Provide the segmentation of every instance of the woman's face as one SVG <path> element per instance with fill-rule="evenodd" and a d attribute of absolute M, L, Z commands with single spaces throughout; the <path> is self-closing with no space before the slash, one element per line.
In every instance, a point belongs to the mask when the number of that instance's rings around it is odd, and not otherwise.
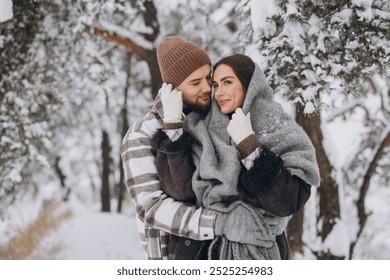
<path fill-rule="evenodd" d="M 213 76 L 213 80 L 214 96 L 220 107 L 223 114 L 233 113 L 237 108 L 242 107 L 245 99 L 245 94 L 244 89 L 240 81 L 235 74 L 233 70 L 230 66 L 224 64 L 220 64 L 215 70 Z"/>

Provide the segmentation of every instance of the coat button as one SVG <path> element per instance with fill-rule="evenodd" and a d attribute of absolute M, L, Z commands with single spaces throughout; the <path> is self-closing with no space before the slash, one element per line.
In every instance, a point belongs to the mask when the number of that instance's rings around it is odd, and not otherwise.
<path fill-rule="evenodd" d="M 191 241 L 187 239 L 186 241 L 185 239 L 185 244 L 186 246 L 190 246 L 191 245 Z"/>

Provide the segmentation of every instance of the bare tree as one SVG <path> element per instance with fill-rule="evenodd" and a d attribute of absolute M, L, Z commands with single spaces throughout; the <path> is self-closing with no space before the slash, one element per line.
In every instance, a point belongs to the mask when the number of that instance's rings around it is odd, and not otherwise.
<path fill-rule="evenodd" d="M 102 157 L 102 175 L 101 177 L 102 181 L 101 194 L 102 212 L 110 212 L 110 185 L 109 181 L 110 171 L 110 165 L 111 161 L 110 154 L 111 147 L 110 146 L 108 133 L 106 131 L 102 131 L 102 141 L 101 145 Z"/>
<path fill-rule="evenodd" d="M 121 130 L 121 140 L 124 137 L 129 127 L 128 116 L 128 110 L 127 108 L 128 104 L 127 99 L 128 101 L 128 91 L 130 87 L 131 67 L 131 63 L 130 63 L 124 68 L 126 68 L 126 72 L 127 76 L 126 81 L 126 85 L 123 92 L 123 103 L 121 111 L 121 125 L 122 123 Z M 118 198 L 117 211 L 119 214 L 122 210 L 122 203 L 123 201 L 126 188 L 126 185 L 124 181 L 125 179 L 124 168 L 123 170 L 121 158 L 118 162 L 119 164 L 120 176 L 118 184 Z M 128 57 L 129 62 L 131 58 L 131 54 L 127 54 L 126 57 Z"/>

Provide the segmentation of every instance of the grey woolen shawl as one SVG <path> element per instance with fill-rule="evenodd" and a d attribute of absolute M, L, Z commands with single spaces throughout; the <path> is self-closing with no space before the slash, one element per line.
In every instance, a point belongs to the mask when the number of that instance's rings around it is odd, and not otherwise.
<path fill-rule="evenodd" d="M 205 118 L 195 112 L 190 113 L 187 117 L 185 123 L 185 128 L 196 141 L 192 148 L 194 163 L 196 167 L 192 181 L 193 189 L 197 198 L 197 203 L 201 206 L 221 212 L 229 212 L 239 204 L 245 204 L 237 199 L 238 195 L 238 177 L 242 167 L 240 155 L 237 149 L 231 145 L 231 141 L 227 131 L 230 116 L 222 114 L 217 103 L 213 100 L 210 112 Z M 253 129 L 260 142 L 262 147 L 266 147 L 281 157 L 285 167 L 291 174 L 296 176 L 313 186 L 319 186 L 319 172 L 313 145 L 307 135 L 299 125 L 283 110 L 281 105 L 272 99 L 272 90 L 269 86 L 260 68 L 257 64 L 248 88 L 243 106 L 244 114 L 251 112 L 251 121 Z M 274 239 L 272 248 L 258 247 L 232 242 L 222 235 L 220 239 L 222 243 L 219 259 L 280 259 L 279 251 Z M 281 218 L 277 217 L 271 219 L 264 213 L 263 218 L 264 224 L 261 230 L 265 240 L 271 231 L 274 236 L 282 233 L 285 228 L 290 217 Z"/>

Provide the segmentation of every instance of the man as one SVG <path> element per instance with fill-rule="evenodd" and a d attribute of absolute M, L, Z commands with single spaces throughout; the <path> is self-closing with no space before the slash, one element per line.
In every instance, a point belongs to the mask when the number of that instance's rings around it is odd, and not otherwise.
<path fill-rule="evenodd" d="M 173 86 L 164 84 L 152 106 L 138 118 L 128 131 L 122 142 L 121 154 L 126 177 L 126 182 L 131 198 L 135 205 L 137 217 L 137 224 L 147 259 L 168 259 L 168 243 L 179 242 L 175 237 L 185 237 L 184 246 L 188 246 L 188 251 L 180 250 L 183 256 L 192 254 L 192 244 L 196 244 L 195 250 L 203 249 L 206 240 L 213 240 L 215 235 L 225 235 L 232 241 L 257 245 L 256 229 L 240 231 L 246 224 L 256 224 L 257 220 L 243 207 L 238 207 L 228 213 L 220 213 L 191 204 L 175 200 L 167 195 L 162 189 L 157 173 L 155 161 L 155 152 L 151 144 L 151 139 L 157 130 L 164 129 L 171 139 L 176 140 L 182 132 L 183 112 L 187 113 L 193 110 L 204 112 L 209 110 L 211 102 L 211 60 L 205 51 L 196 45 L 176 36 L 172 36 L 164 39 L 157 48 L 157 57 L 163 81 Z M 182 100 L 183 106 L 178 111 L 177 100 Z M 206 259 L 208 254 L 200 256 L 196 253 L 196 259 Z M 171 101 L 176 106 L 169 106 Z"/>

